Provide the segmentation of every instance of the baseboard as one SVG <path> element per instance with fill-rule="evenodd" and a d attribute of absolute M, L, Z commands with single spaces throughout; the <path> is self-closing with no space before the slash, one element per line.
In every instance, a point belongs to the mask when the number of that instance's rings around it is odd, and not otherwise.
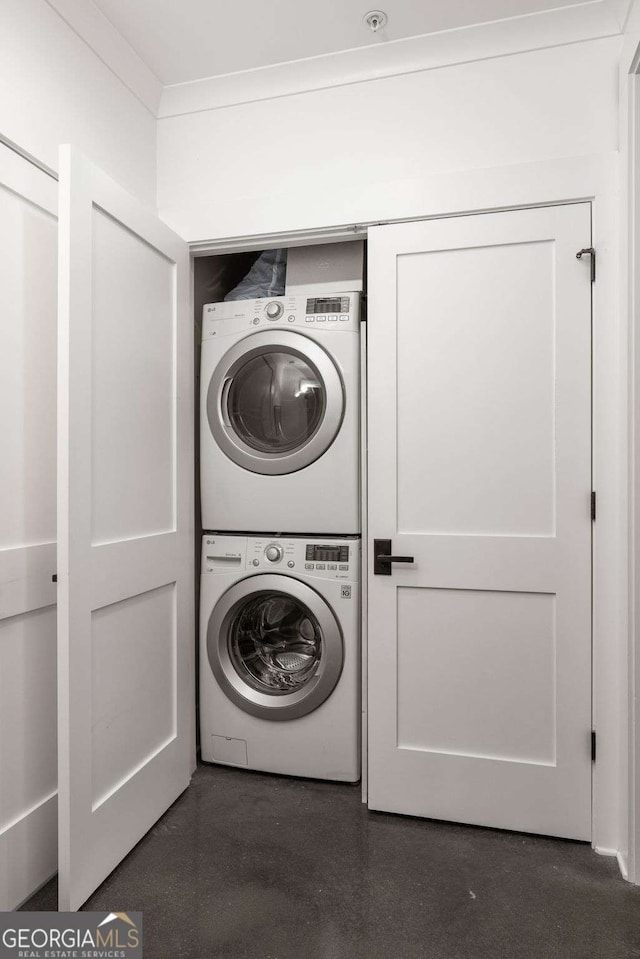
<path fill-rule="evenodd" d="M 611 848 L 594 846 L 593 849 L 598 855 L 611 857 L 615 857 L 622 876 L 625 880 L 629 881 L 629 875 L 627 857 L 622 851 Z"/>
<path fill-rule="evenodd" d="M 17 905 L 13 911 L 17 911 L 44 887 L 52 880 L 57 877 L 58 874 L 57 865 L 56 868 L 50 875 L 46 876 L 40 884 L 29 892 L 21 902 Z"/>
<path fill-rule="evenodd" d="M 625 880 L 629 881 L 629 872 L 628 865 L 627 856 L 620 851 L 616 852 L 616 856 L 619 868 L 622 875 Z"/>
<path fill-rule="evenodd" d="M 618 850 L 613 848 L 604 847 L 598 846 L 592 846 L 595 853 L 602 856 L 614 857 L 618 855 Z"/>
<path fill-rule="evenodd" d="M 57 871 L 57 794 L 53 793 L 29 810 L 0 833 L 0 911 L 15 910 L 51 877 Z"/>

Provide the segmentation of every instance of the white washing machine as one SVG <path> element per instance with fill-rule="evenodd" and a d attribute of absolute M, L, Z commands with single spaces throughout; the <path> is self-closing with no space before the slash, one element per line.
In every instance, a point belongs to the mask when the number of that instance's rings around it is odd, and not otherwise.
<path fill-rule="evenodd" d="M 267 536 L 207 535 L 203 537 L 201 591 L 200 642 L 200 724 L 201 754 L 204 761 L 290 775 L 353 782 L 360 778 L 360 587 L 360 538 L 271 538 Z"/>
<path fill-rule="evenodd" d="M 319 297 L 297 296 L 208 304 L 203 309 L 203 334 L 201 368 L 201 483 L 202 525 L 205 530 L 265 530 L 281 533 L 357 534 L 360 530 L 359 477 L 360 338 L 359 333 L 360 299 L 358 292 Z"/>

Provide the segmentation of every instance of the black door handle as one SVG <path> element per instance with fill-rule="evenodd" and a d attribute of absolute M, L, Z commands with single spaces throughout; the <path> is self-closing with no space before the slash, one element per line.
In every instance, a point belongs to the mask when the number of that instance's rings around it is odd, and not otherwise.
<path fill-rule="evenodd" d="M 374 575 L 381 575 L 390 576 L 392 573 L 392 563 L 414 563 L 414 556 L 395 556 L 391 554 L 392 540 L 375 539 L 374 542 Z"/>
<path fill-rule="evenodd" d="M 410 556 L 394 556 L 383 554 L 376 557 L 378 562 L 383 563 L 391 564 L 392 563 L 414 563 L 414 557 Z"/>

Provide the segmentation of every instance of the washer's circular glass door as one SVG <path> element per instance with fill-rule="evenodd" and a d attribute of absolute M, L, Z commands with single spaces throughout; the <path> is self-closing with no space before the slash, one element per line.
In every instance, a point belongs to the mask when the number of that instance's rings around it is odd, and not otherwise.
<path fill-rule="evenodd" d="M 222 690 L 240 708 L 253 715 L 272 720 L 287 720 L 301 717 L 318 708 L 334 690 L 342 671 L 344 651 L 342 634 L 335 616 L 327 603 L 315 590 L 292 578 L 279 575 L 261 574 L 243 580 L 229 589 L 218 601 L 209 620 L 207 635 L 207 649 L 210 666 Z"/>
<path fill-rule="evenodd" d="M 207 393 L 207 417 L 212 434 L 225 454 L 239 465 L 253 472 L 272 475 L 294 472 L 309 465 L 323 454 L 335 439 L 343 420 L 345 403 L 343 383 L 335 364 L 323 348 L 305 335 L 288 331 L 264 331 L 249 336 L 232 347 L 219 362 L 212 376 Z"/>

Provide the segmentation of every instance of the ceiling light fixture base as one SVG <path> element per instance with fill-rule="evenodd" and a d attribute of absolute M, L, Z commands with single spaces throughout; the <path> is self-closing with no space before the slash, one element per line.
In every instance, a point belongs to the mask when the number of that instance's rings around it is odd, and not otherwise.
<path fill-rule="evenodd" d="M 380 10 L 373 10 L 364 15 L 363 20 L 369 27 L 374 34 L 385 27 L 388 21 L 387 14 Z"/>

